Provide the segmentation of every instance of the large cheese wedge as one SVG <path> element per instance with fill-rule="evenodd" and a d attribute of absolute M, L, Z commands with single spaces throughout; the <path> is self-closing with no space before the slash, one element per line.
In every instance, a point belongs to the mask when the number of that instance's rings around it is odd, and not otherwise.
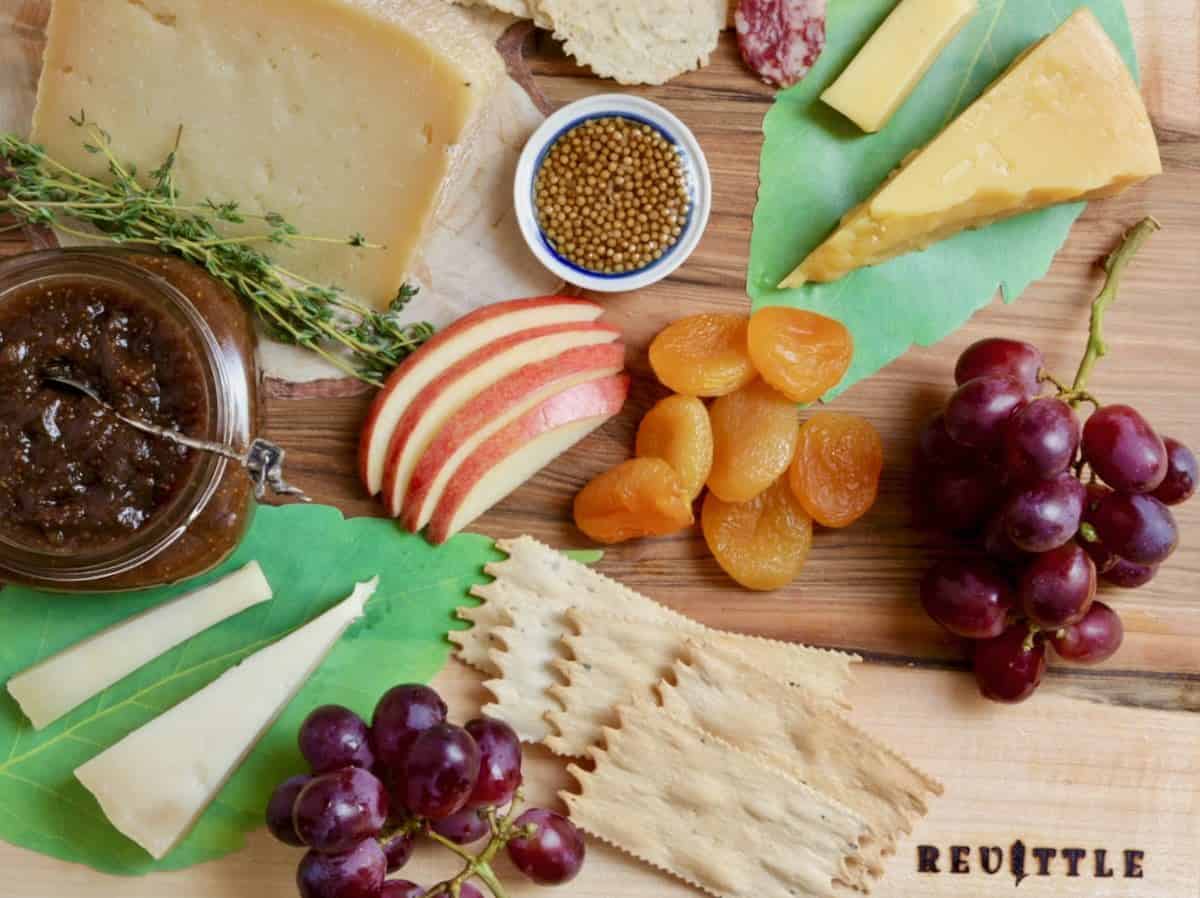
<path fill-rule="evenodd" d="M 84 150 L 85 134 L 68 120 L 81 112 L 111 133 L 115 152 L 147 174 L 163 162 L 183 127 L 176 173 L 183 201 L 239 201 L 245 214 L 280 213 L 305 234 L 344 238 L 360 232 L 387 250 L 354 249 L 337 243 L 297 243 L 295 249 L 272 249 L 291 269 L 322 284 L 335 284 L 379 307 L 394 299 L 463 148 L 505 70 L 491 40 L 467 11 L 436 0 L 54 0 L 32 134 L 56 158 L 87 173 L 104 176 L 105 162 Z M 263 231 L 262 224 L 250 220 L 241 231 Z"/>
<path fill-rule="evenodd" d="M 1053 204 L 1111 196 L 1162 171 L 1155 136 L 1139 92 L 1117 49 L 1089 10 L 1082 6 L 1055 32 L 1028 50 L 972 105 L 926 147 L 913 155 L 869 199 L 846 215 L 837 230 L 782 282 L 781 287 L 797 287 L 809 281 L 831 282 L 860 267 L 872 265 L 920 248 L 964 230 Z"/>
<path fill-rule="evenodd" d="M 359 473 L 364 485 L 372 495 L 378 494 L 383 486 L 388 448 L 397 424 L 421 391 L 440 375 L 471 354 L 501 338 L 520 331 L 562 323 L 595 321 L 602 313 L 602 307 L 595 302 L 565 297 L 549 296 L 513 300 L 494 304 L 472 312 L 437 333 L 393 372 L 375 398 L 364 425 L 359 450 Z"/>
<path fill-rule="evenodd" d="M 391 438 L 385 470 L 383 493 L 393 517 L 402 515 L 412 475 L 418 461 L 453 414 L 484 390 L 526 365 L 552 358 L 572 348 L 613 343 L 620 338 L 620 330 L 607 324 L 585 322 L 550 325 L 507 335 L 480 349 L 445 371 L 418 395 L 400 419 Z"/>
<path fill-rule="evenodd" d="M 320 616 L 242 662 L 199 691 L 75 770 L 75 776 L 97 799 L 112 825 L 158 859 L 166 855 L 187 833 L 256 744 L 323 661 L 346 629 L 363 615 L 366 602 L 374 594 L 379 578 L 358 584 L 350 596 Z"/>
<path fill-rule="evenodd" d="M 84 702 L 171 649 L 233 615 L 272 598 L 272 590 L 256 560 L 237 571 L 203 588 L 151 609 L 106 629 L 12 677 L 6 687 L 37 730 L 41 729 Z"/>
<path fill-rule="evenodd" d="M 579 384 L 546 399 L 484 441 L 461 463 L 448 482 L 433 513 L 427 532 L 428 539 L 437 545 L 443 543 L 511 493 L 555 459 L 620 412 L 629 391 L 630 378 L 624 373 Z"/>

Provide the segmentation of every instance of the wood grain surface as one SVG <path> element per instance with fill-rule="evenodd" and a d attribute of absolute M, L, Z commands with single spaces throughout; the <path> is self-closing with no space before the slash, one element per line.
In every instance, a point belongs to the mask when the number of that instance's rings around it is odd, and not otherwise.
<path fill-rule="evenodd" d="M 1082 351 L 1090 301 L 1101 283 L 1097 264 L 1128 226 L 1150 213 L 1164 224 L 1131 269 L 1121 300 L 1108 317 L 1112 355 L 1101 363 L 1091 387 L 1105 401 L 1137 405 L 1161 431 L 1200 446 L 1200 334 L 1195 323 L 1200 272 L 1200 10 L 1195 0 L 1126 0 L 1142 64 L 1145 97 L 1160 141 L 1166 173 L 1123 197 L 1090 206 L 1046 277 L 1012 306 L 995 303 L 944 344 L 914 350 L 837 401 L 837 408 L 870 417 L 885 438 L 886 464 L 880 500 L 869 516 L 848 531 L 820 531 L 802 578 L 785 590 L 761 596 L 732 585 L 710 557 L 698 532 L 609 548 L 601 570 L 712 626 L 849 649 L 866 657 L 856 684 L 855 718 L 947 781 L 947 796 L 896 855 L 878 896 L 991 896 L 1015 887 L 1012 876 L 982 876 L 972 854 L 970 875 L 918 875 L 916 844 L 1007 845 L 1017 838 L 1034 845 L 1148 851 L 1145 878 L 1064 878 L 1059 859 L 1053 875 L 1024 881 L 1022 894 L 1195 898 L 1200 877 L 1200 603 L 1200 501 L 1178 510 L 1184 543 L 1148 588 L 1105 596 L 1117 606 L 1126 625 L 1126 644 L 1112 662 L 1087 670 L 1056 665 L 1037 697 L 1020 708 L 997 708 L 976 700 L 959 644 L 930 623 L 916 603 L 916 582 L 932 560 L 957 551 L 949 542 L 912 526 L 910 461 L 918 426 L 948 396 L 954 358 L 963 347 L 984 336 L 1009 335 L 1037 342 L 1056 371 L 1070 375 Z M 695 130 L 710 160 L 715 188 L 713 220 L 697 252 L 675 277 L 647 291 L 606 299 L 608 320 L 624 328 L 636 382 L 624 414 L 551 466 L 471 528 L 495 537 L 530 533 L 558 547 L 587 544 L 569 520 L 572 496 L 590 477 L 629 456 L 638 419 L 662 393 L 649 374 L 645 350 L 652 336 L 671 319 L 701 311 L 747 311 L 744 283 L 763 118 L 773 94 L 744 71 L 728 34 L 710 66 L 661 88 L 640 91 L 669 107 Z M 297 857 L 258 834 L 244 854 L 177 875 L 126 883 L 0 845 L 0 897 L 27 898 L 69 894 L 222 898 L 292 894 L 289 878 Z M 312 496 L 357 516 L 380 512 L 360 489 L 354 470 L 355 444 L 368 399 L 269 400 L 266 433 L 289 449 L 289 475 Z M 612 898 L 681 898 L 692 891 L 595 845 L 588 871 L 566 894 Z M 530 57 L 538 84 L 554 104 L 617 87 L 573 66 L 544 35 Z M 479 699 L 478 677 L 454 664 L 439 682 L 469 705 Z M 537 753 L 535 783 L 546 792 L 560 781 L 562 767 Z M 16 253 L 28 248 L 9 235 L 0 252 Z"/>

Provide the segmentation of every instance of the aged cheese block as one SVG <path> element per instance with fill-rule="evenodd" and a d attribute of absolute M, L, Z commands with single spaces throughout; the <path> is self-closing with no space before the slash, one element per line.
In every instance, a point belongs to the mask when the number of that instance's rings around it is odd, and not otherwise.
<path fill-rule="evenodd" d="M 335 243 L 302 243 L 272 250 L 291 270 L 320 283 L 337 285 L 379 307 L 395 297 L 475 124 L 503 74 L 503 65 L 490 39 L 469 12 L 439 0 L 113 0 L 55 0 L 32 132 L 54 157 L 89 173 L 104 174 L 103 162 L 83 149 L 84 133 L 69 120 L 81 112 L 111 134 L 116 154 L 148 173 L 163 161 L 183 126 L 177 169 L 182 200 L 238 200 L 247 213 L 277 212 L 307 234 L 345 239 L 358 232 L 387 250 L 358 249 Z M 240 228 L 242 233 L 264 230 L 253 220 Z"/>
<path fill-rule="evenodd" d="M 797 287 L 809 281 L 833 281 L 850 272 L 926 246 L 964 230 L 1058 203 L 1111 196 L 1162 171 L 1154 133 L 1138 90 L 1114 45 L 1092 13 L 1083 6 L 1050 36 L 1035 45 L 931 143 L 908 159 L 869 199 L 844 217 L 837 230 L 782 282 L 781 287 Z"/>
<path fill-rule="evenodd" d="M 7 684 L 8 690 L 37 729 L 41 729 L 84 702 L 171 649 L 233 615 L 272 598 L 272 590 L 256 560 L 237 571 L 209 585 L 114 625 L 12 677 Z"/>
<path fill-rule="evenodd" d="M 363 615 L 365 605 L 377 587 L 378 578 L 357 585 L 352 595 L 317 618 L 233 667 L 200 691 L 138 729 L 74 771 L 77 778 L 96 798 L 112 824 L 157 859 L 163 857 L 184 837 L 250 751 L 313 674 L 350 624 Z"/>
<path fill-rule="evenodd" d="M 977 9 L 976 0 L 901 0 L 840 76 L 820 97 L 823 101 L 839 111 L 866 132 L 877 132 L 883 127 L 924 76 L 950 41 L 955 37 Z"/>

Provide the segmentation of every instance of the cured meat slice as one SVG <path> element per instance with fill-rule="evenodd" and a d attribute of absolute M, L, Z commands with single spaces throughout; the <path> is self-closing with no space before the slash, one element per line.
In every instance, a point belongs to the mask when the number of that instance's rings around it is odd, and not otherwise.
<path fill-rule="evenodd" d="M 765 83 L 786 88 L 798 83 L 811 68 L 824 48 L 826 37 L 826 0 L 740 0 L 735 17 L 740 52 L 744 61 Z"/>

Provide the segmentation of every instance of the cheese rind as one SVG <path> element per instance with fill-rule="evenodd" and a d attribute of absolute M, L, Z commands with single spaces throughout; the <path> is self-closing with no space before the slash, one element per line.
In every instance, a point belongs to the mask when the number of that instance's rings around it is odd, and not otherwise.
<path fill-rule="evenodd" d="M 1116 47 L 1087 7 L 1082 7 L 1051 35 L 1025 52 L 985 93 L 934 140 L 903 163 L 873 195 L 843 218 L 838 228 L 779 285 L 788 289 L 810 281 L 831 282 L 858 268 L 876 264 L 942 240 L 968 228 L 977 228 L 1014 215 L 1062 203 L 1111 196 L 1162 171 L 1155 135 L 1140 94 Z"/>
<path fill-rule="evenodd" d="M 162 164 L 183 126 L 176 171 L 182 202 L 237 201 L 245 214 L 279 213 L 304 234 L 347 239 L 357 232 L 386 250 L 297 241 L 294 247 L 268 247 L 284 266 L 321 284 L 332 284 L 379 308 L 391 301 L 407 274 L 448 182 L 465 154 L 463 150 L 505 70 L 487 32 L 467 10 L 437 0 L 58 0 L 53 5 L 32 136 L 55 158 L 89 175 L 104 176 L 104 160 L 84 151 L 85 134 L 68 120 L 81 112 L 112 135 L 114 153 L 146 174 Z M 264 232 L 261 221 L 230 228 L 240 234 Z"/>
<path fill-rule="evenodd" d="M 256 744 L 323 661 L 347 628 L 364 614 L 364 606 L 377 589 L 377 578 L 358 585 L 350 596 L 314 620 L 243 661 L 198 692 L 135 731 L 76 770 L 75 776 L 98 800 L 104 812 L 116 828 L 160 860 L 184 837 Z"/>
<path fill-rule="evenodd" d="M 36 728 L 40 730 L 73 709 L 166 652 L 222 621 L 272 597 L 272 590 L 256 560 L 211 584 L 114 625 L 15 675 L 7 682 L 7 689 Z"/>
<path fill-rule="evenodd" d="M 821 99 L 844 115 L 866 132 L 878 132 L 909 96 L 949 43 L 977 11 L 976 0 L 901 0 L 834 83 L 822 93 Z"/>

